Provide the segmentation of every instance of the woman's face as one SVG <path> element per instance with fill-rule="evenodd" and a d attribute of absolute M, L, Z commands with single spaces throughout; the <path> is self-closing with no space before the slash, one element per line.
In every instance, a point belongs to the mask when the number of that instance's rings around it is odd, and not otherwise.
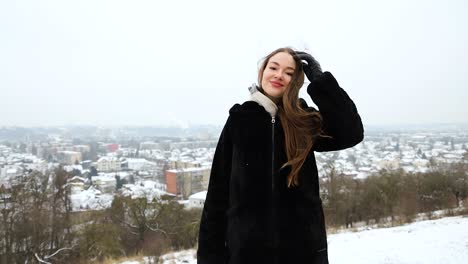
<path fill-rule="evenodd" d="M 277 102 L 283 95 L 287 88 L 290 82 L 295 70 L 295 62 L 293 58 L 289 53 L 285 52 L 279 52 L 270 58 L 264 70 L 261 82 L 261 86 L 268 97 L 273 100 Z"/>

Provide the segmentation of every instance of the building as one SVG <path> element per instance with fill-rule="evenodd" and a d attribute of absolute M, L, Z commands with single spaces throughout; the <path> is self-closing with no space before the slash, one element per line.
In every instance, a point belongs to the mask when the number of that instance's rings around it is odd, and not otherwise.
<path fill-rule="evenodd" d="M 98 171 L 103 172 L 120 171 L 121 167 L 121 164 L 119 159 L 115 157 L 109 157 L 105 156 L 107 157 L 101 157 L 96 163 L 96 167 Z"/>
<path fill-rule="evenodd" d="M 135 170 L 135 171 L 148 170 L 153 170 L 157 168 L 156 163 L 148 161 L 149 160 L 138 158 L 127 158 L 126 160 L 128 169 Z"/>
<path fill-rule="evenodd" d="M 115 176 L 105 175 L 102 175 L 98 176 L 93 176 L 91 177 L 92 185 L 103 193 L 113 193 L 116 189 L 116 180 Z"/>
<path fill-rule="evenodd" d="M 154 142 L 150 141 L 145 141 L 147 142 L 141 142 L 140 144 L 140 148 L 141 150 L 152 149 L 150 150 L 155 149 L 159 149 L 161 148 L 159 143 Z"/>
<path fill-rule="evenodd" d="M 189 197 L 189 201 L 187 207 L 192 208 L 203 208 L 205 200 L 206 200 L 207 191 L 203 191 L 190 195 Z"/>
<path fill-rule="evenodd" d="M 170 144 L 170 148 L 171 150 L 176 149 L 181 149 L 186 148 L 190 149 L 201 148 L 215 148 L 217 144 L 218 141 L 216 140 L 206 140 L 204 141 L 191 141 L 171 142 Z"/>
<path fill-rule="evenodd" d="M 81 152 L 73 151 L 58 151 L 57 154 L 57 161 L 60 163 L 68 165 L 72 165 L 80 163 L 82 159 L 82 155 Z"/>
<path fill-rule="evenodd" d="M 187 199 L 190 195 L 195 193 L 207 190 L 211 169 L 212 168 L 206 167 L 201 168 L 194 168 L 174 169 L 166 171 L 166 192 L 171 193 L 175 195 L 180 195 L 183 199 Z"/>
<path fill-rule="evenodd" d="M 70 188 L 71 194 L 75 194 L 79 193 L 83 191 L 86 183 L 87 181 L 86 179 L 78 176 L 74 176 L 74 177 L 68 180 L 67 181 L 67 186 Z"/>
<path fill-rule="evenodd" d="M 74 151 L 81 152 L 83 154 L 89 152 L 90 152 L 90 146 L 88 145 L 74 145 L 73 148 Z"/>
<path fill-rule="evenodd" d="M 192 160 L 177 160 L 173 159 L 175 160 L 168 160 L 167 162 L 167 166 L 172 169 L 186 169 L 190 168 L 201 167 L 199 162 Z"/>
<path fill-rule="evenodd" d="M 115 152 L 119 150 L 119 145 L 115 143 L 111 143 L 109 144 L 105 144 L 104 147 L 107 152 Z"/>

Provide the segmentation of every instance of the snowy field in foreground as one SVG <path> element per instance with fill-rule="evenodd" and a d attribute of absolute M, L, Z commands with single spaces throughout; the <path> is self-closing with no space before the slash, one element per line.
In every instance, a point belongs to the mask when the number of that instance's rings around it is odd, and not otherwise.
<path fill-rule="evenodd" d="M 418 222 L 403 226 L 390 228 L 376 229 L 352 233 L 342 233 L 328 236 L 329 254 L 329 259 L 331 264 L 347 263 L 345 264 L 364 263 L 407 264 L 437 263 L 452 264 L 468 263 L 468 217 L 452 217 Z"/>
<path fill-rule="evenodd" d="M 331 264 L 415 264 L 434 264 L 438 263 L 453 264 L 468 263 L 468 216 L 463 217 L 451 217 L 434 220 L 423 221 L 397 227 L 367 230 L 365 231 L 334 234 L 328 236 L 329 252 L 329 260 Z M 163 264 L 196 264 L 195 256 L 195 250 L 187 250 L 163 256 L 164 260 Z"/>

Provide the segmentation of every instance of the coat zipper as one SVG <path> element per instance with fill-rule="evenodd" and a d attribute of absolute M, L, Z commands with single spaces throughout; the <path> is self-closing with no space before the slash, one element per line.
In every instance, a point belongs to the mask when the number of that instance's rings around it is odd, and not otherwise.
<path fill-rule="evenodd" d="M 275 122 L 276 124 L 275 116 L 272 116 L 271 122 L 272 126 L 271 125 L 272 131 L 271 129 L 272 147 L 272 156 L 271 175 L 272 187 L 271 194 L 271 211 L 272 217 L 273 239 L 273 247 L 276 248 L 277 246 L 278 239 L 276 229 L 276 221 L 275 205 L 274 207 L 275 201 L 275 194 L 274 196 L 275 188 Z M 279 260 L 278 261 L 278 257 L 275 253 L 272 264 L 278 264 Z"/>
<path fill-rule="evenodd" d="M 275 136 L 274 131 L 275 127 L 275 123 L 276 121 L 274 116 L 272 116 L 272 121 L 271 119 L 272 127 L 272 161 L 271 174 L 272 180 L 272 194 L 275 188 L 274 171 L 274 165 L 275 161 L 274 152 L 275 144 L 274 146 L 275 140 L 274 142 Z"/>

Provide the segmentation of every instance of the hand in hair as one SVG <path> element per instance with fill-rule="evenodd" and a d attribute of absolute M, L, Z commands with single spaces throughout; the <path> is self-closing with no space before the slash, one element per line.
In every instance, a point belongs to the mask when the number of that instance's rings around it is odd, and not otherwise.
<path fill-rule="evenodd" d="M 304 72 L 307 77 L 311 82 L 316 78 L 322 74 L 322 70 L 320 65 L 316 59 L 311 55 L 305 52 L 297 51 L 296 50 L 296 55 L 301 61 L 305 61 L 306 63 L 303 62 L 303 68 Z"/>

